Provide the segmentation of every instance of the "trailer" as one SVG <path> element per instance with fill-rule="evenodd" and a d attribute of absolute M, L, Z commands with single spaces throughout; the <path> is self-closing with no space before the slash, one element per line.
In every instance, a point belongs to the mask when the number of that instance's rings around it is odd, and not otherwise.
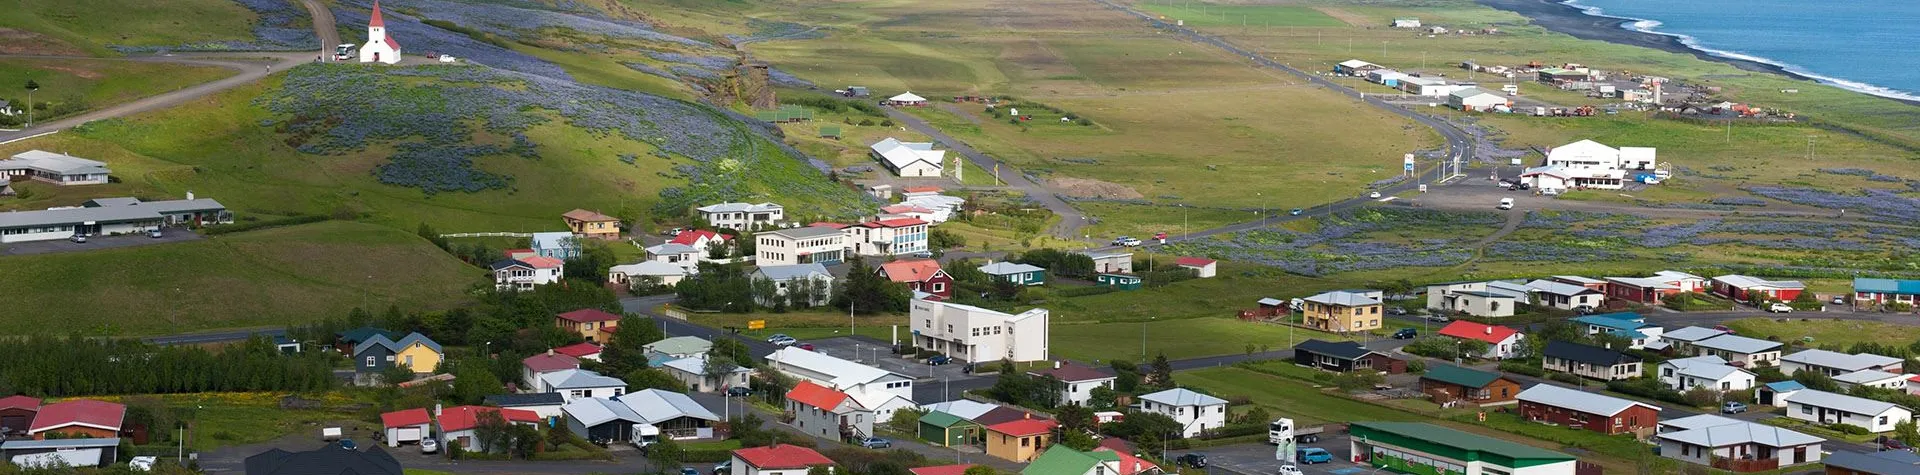
<path fill-rule="evenodd" d="M 1289 418 L 1280 418 L 1269 424 L 1269 444 L 1280 445 L 1284 442 L 1305 443 L 1314 443 L 1318 441 L 1320 435 L 1326 431 L 1326 426 L 1299 427 L 1295 425 L 1293 420 Z"/>

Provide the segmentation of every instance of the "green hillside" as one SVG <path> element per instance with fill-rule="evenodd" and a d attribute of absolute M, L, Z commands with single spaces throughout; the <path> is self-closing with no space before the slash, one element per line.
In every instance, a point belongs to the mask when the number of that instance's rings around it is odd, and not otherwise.
<path fill-rule="evenodd" d="M 0 27 L 36 33 L 53 48 L 77 48 L 97 54 L 110 54 L 109 45 L 136 46 L 165 46 L 200 42 L 237 41 L 252 38 L 248 27 L 258 16 L 233 0 L 8 0 L 0 10 Z"/>
<path fill-rule="evenodd" d="M 447 308 L 462 303 L 467 288 L 484 280 L 484 270 L 460 262 L 411 233 L 365 223 L 332 221 L 239 233 L 188 242 L 56 254 L 0 257 L 0 287 L 9 289 L 7 306 L 0 306 L 0 335 L 44 332 L 113 335 L 171 334 L 198 329 L 277 326 L 342 315 L 355 306 L 382 307 L 390 303 L 409 309 Z"/>

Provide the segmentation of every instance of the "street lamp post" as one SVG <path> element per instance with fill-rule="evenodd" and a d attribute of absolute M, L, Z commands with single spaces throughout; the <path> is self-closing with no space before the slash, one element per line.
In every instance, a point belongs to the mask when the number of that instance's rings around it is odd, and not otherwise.
<path fill-rule="evenodd" d="M 1143 362 L 1147 355 L 1147 327 L 1149 322 L 1142 322 L 1141 333 L 1141 355 Z M 1157 317 L 1150 317 L 1148 321 L 1154 321 Z"/>

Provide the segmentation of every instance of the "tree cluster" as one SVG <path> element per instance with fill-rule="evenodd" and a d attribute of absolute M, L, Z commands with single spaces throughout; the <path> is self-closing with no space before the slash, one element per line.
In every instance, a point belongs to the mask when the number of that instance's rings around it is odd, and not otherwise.
<path fill-rule="evenodd" d="M 989 396 L 997 400 L 1015 405 L 1040 409 L 1051 409 L 1058 405 L 1061 391 L 1060 381 L 1050 376 L 1036 377 L 1017 371 L 1004 371 L 999 374 L 995 384 L 986 392 Z"/>
<path fill-rule="evenodd" d="M 116 394 L 271 391 L 318 391 L 333 387 L 337 382 L 332 373 L 331 360 L 320 354 L 282 355 L 270 341 L 261 336 L 217 352 L 190 346 L 156 346 L 133 340 L 90 339 L 77 336 L 66 337 L 32 336 L 0 340 L 0 380 L 0 394 L 22 393 L 57 397 Z"/>
<path fill-rule="evenodd" d="M 698 264 L 698 273 L 685 278 L 676 285 L 676 292 L 679 298 L 679 304 L 688 308 L 735 313 L 750 313 L 754 307 L 754 291 L 752 279 L 739 264 L 703 263 Z"/>
<path fill-rule="evenodd" d="M 851 305 L 852 312 L 859 314 L 898 313 L 907 311 L 911 296 L 911 290 L 903 284 L 890 281 L 879 276 L 860 259 L 852 259 L 850 263 L 847 277 L 843 279 L 833 300 L 833 306 L 845 309 Z"/>
<path fill-rule="evenodd" d="M 1085 254 L 1071 252 L 1050 248 L 1028 250 L 1010 259 L 1011 261 L 1040 267 L 1055 275 L 1067 277 L 1090 278 L 1095 274 L 1095 267 L 1091 257 Z"/>

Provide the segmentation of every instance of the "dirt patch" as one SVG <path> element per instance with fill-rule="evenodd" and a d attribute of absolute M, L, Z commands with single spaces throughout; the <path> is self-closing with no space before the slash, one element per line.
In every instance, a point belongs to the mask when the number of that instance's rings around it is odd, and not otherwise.
<path fill-rule="evenodd" d="M 61 72 L 73 75 L 80 78 L 90 80 L 103 78 L 104 75 L 95 71 L 91 70 L 67 66 L 49 65 L 41 65 L 37 67 L 42 69 Z"/>
<path fill-rule="evenodd" d="M 1367 26 L 1373 21 L 1368 17 L 1342 9 L 1333 7 L 1312 7 L 1312 8 L 1341 21 L 1353 26 Z"/>
<path fill-rule="evenodd" d="M 953 104 L 945 103 L 937 103 L 937 107 L 961 117 L 976 125 L 982 125 L 982 119 L 977 115 L 970 111 L 964 109 Z"/>
<path fill-rule="evenodd" d="M 8 28 L 0 28 L 0 54 L 49 55 L 84 55 L 85 52 L 74 46 L 50 37 L 33 32 Z"/>
<path fill-rule="evenodd" d="M 1062 177 L 1050 179 L 1048 183 L 1050 187 L 1056 188 L 1063 194 L 1075 197 L 1117 199 L 1140 199 L 1144 196 L 1137 191 L 1127 186 L 1114 183 L 1091 179 Z"/>

